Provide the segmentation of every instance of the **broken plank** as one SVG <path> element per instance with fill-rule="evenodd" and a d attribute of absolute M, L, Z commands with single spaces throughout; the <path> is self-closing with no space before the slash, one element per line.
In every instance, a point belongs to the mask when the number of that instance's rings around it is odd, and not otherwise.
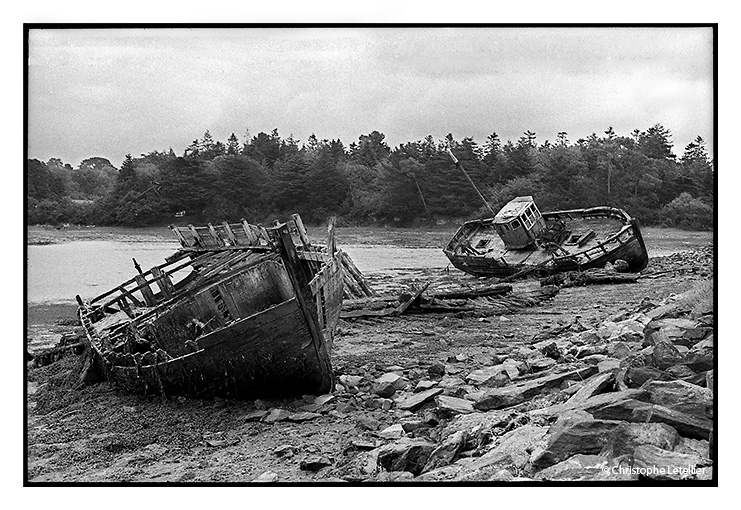
<path fill-rule="evenodd" d="M 400 315 L 404 313 L 414 302 L 419 300 L 421 295 L 430 285 L 431 281 L 429 281 L 415 292 L 408 300 L 397 307 L 395 311 L 395 315 Z"/>

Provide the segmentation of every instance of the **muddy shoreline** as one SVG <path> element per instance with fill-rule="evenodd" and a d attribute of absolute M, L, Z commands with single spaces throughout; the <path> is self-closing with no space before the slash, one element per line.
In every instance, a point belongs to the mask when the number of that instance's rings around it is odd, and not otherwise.
<path fill-rule="evenodd" d="M 27 369 L 27 483 L 246 483 L 254 481 L 281 483 L 344 483 L 438 481 L 402 470 L 362 470 L 369 453 L 405 440 L 444 443 L 446 428 L 462 420 L 461 415 L 443 410 L 434 400 L 415 410 L 403 409 L 393 398 L 385 399 L 374 393 L 374 381 L 385 374 L 393 373 L 408 382 L 407 393 L 421 381 L 445 388 L 445 394 L 464 400 L 482 389 L 465 382 L 466 374 L 490 366 L 493 360 L 525 361 L 535 342 L 599 328 L 607 321 L 630 315 L 647 303 L 655 304 L 689 291 L 713 277 L 712 265 L 686 270 L 687 264 L 667 258 L 653 260 L 646 275 L 634 284 L 564 288 L 550 301 L 509 314 L 468 313 L 411 315 L 390 319 L 342 320 L 331 361 L 340 385 L 328 401 L 318 406 L 314 396 L 282 401 L 238 401 L 128 395 L 107 383 L 85 386 L 76 382 L 82 358 L 72 355 L 45 367 Z M 511 410 L 516 421 L 490 429 L 485 443 L 459 454 L 460 459 L 445 468 L 451 471 L 474 460 L 499 443 L 497 438 L 528 423 L 523 412 L 558 404 L 569 398 L 564 389 L 556 389 Z M 58 333 L 75 329 L 73 305 L 41 305 L 28 308 L 29 328 L 53 324 Z M 411 424 L 401 439 L 385 433 L 401 423 Z M 567 370 L 574 362 L 562 357 L 551 370 Z M 411 273 L 397 283 L 401 287 L 426 275 Z M 517 283 L 515 291 L 537 286 L 537 279 Z M 512 469 L 507 471 L 511 477 L 532 475 Z M 488 416 L 493 412 L 478 412 L 466 416 Z M 454 474 L 444 481 L 457 481 Z"/>

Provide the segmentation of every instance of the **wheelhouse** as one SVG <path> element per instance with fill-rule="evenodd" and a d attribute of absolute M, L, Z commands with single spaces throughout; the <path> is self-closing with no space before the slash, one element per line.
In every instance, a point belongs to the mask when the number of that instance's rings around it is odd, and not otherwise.
<path fill-rule="evenodd" d="M 521 196 L 512 200 L 505 205 L 494 218 L 495 229 L 507 248 L 512 249 L 524 249 L 533 246 L 538 235 L 546 226 L 545 221 L 533 200 L 532 196 Z"/>

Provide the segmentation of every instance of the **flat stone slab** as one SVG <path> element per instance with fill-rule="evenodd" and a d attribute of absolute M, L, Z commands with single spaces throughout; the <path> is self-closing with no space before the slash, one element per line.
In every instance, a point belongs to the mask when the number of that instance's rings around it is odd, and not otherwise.
<path fill-rule="evenodd" d="M 428 390 L 413 394 L 406 398 L 397 402 L 397 408 L 404 410 L 416 410 L 424 404 L 443 392 L 443 388 L 432 388 Z"/>
<path fill-rule="evenodd" d="M 465 414 L 474 412 L 473 403 L 469 400 L 459 398 L 446 395 L 440 395 L 436 397 L 437 407 L 446 411 L 458 414 Z"/>

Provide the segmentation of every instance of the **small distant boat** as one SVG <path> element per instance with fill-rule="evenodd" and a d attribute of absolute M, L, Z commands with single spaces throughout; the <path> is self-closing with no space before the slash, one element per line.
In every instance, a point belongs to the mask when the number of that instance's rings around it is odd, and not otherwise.
<path fill-rule="evenodd" d="M 541 213 L 531 196 L 519 196 L 507 203 L 494 217 L 465 222 L 442 251 L 456 268 L 476 276 L 489 277 L 508 277 L 533 273 L 541 275 L 598 268 L 611 264 L 621 271 L 638 273 L 648 265 L 648 255 L 638 222 L 622 209 L 606 206 Z M 468 175 L 466 175 L 491 211 L 490 206 Z M 453 153 L 448 150 L 456 165 L 465 172 Z"/>
<path fill-rule="evenodd" d="M 79 317 L 93 350 L 98 356 L 109 379 L 131 392 L 172 395 L 217 396 L 229 398 L 283 397 L 326 393 L 334 389 L 330 351 L 342 303 L 344 290 L 342 252 L 335 247 L 332 228 L 327 247 L 311 245 L 299 220 L 269 228 L 246 223 L 203 227 L 172 227 L 183 247 L 163 264 L 143 272 L 134 260 L 138 274 L 134 278 L 85 303 L 78 295 Z M 298 230 L 301 239 L 297 244 L 290 233 Z"/>

